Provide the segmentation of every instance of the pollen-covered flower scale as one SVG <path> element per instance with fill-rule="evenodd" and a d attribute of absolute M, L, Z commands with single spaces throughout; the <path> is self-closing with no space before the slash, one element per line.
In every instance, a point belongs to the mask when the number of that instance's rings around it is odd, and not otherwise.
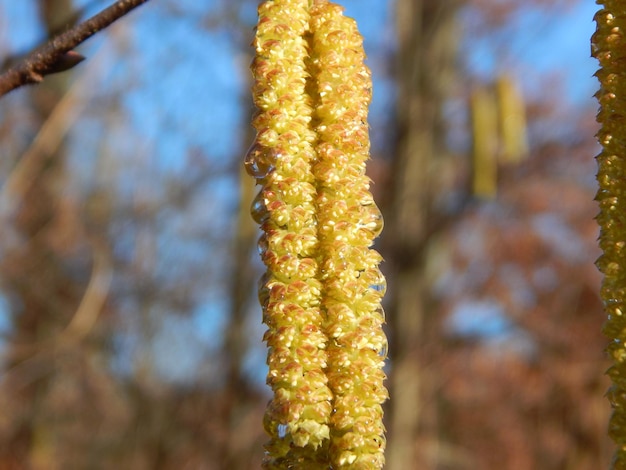
<path fill-rule="evenodd" d="M 607 350 L 614 361 L 608 372 L 613 382 L 608 394 L 613 410 L 608 432 L 617 445 L 613 468 L 626 468 L 626 126 L 626 6 L 623 1 L 606 0 L 599 3 L 605 7 L 594 16 L 598 27 L 592 38 L 592 53 L 601 65 L 596 75 L 600 82 L 600 90 L 595 94 L 601 106 L 596 120 L 602 125 L 597 135 L 603 150 L 597 157 L 599 189 L 596 196 L 600 209 L 597 219 L 601 229 L 599 243 L 603 253 L 596 263 L 604 276 L 601 293 L 608 319 L 603 330 L 610 340 Z"/>
<path fill-rule="evenodd" d="M 327 385 L 325 370 L 327 363 L 327 339 L 323 329 L 320 306 L 321 290 L 317 252 L 316 189 L 311 167 L 315 157 L 313 146 L 316 137 L 310 125 L 312 116 L 311 100 L 305 90 L 308 75 L 305 62 L 308 54 L 305 35 L 309 27 L 309 0 L 275 0 L 262 3 L 259 7 L 259 20 L 254 45 L 256 54 L 252 67 L 255 82 L 253 89 L 254 101 L 259 110 L 253 124 L 257 131 L 256 141 L 246 156 L 246 168 L 262 187 L 253 204 L 252 213 L 264 232 L 259 242 L 259 248 L 267 270 L 261 281 L 259 296 L 264 312 L 264 322 L 269 327 L 263 339 L 267 342 L 269 371 L 267 381 L 274 393 L 264 420 L 266 430 L 270 436 L 264 468 L 329 468 L 321 464 L 318 449 L 328 444 L 332 394 Z"/>
<path fill-rule="evenodd" d="M 385 280 L 379 269 L 380 255 L 370 248 L 382 228 L 382 217 L 369 191 L 370 180 L 365 174 L 365 165 L 369 155 L 368 108 L 371 97 L 371 75 L 364 63 L 365 56 L 360 35 L 353 19 L 343 16 L 341 7 L 326 1 L 317 1 L 311 11 L 311 28 L 312 32 L 311 67 L 317 90 L 314 115 L 318 140 L 316 145 L 317 161 L 313 168 L 317 184 L 317 212 L 322 290 L 322 308 L 326 315 L 325 330 L 329 338 L 327 377 L 334 396 L 331 423 L 330 457 L 332 468 L 368 469 L 383 468 L 385 444 L 381 405 L 389 396 L 383 383 L 385 376 L 382 370 L 387 348 L 382 326 L 384 319 L 380 303 L 385 290 Z"/>

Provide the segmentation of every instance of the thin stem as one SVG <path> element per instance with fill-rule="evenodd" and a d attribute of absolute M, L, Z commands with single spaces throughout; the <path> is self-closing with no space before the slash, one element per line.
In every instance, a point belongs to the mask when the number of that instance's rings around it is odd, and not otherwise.
<path fill-rule="evenodd" d="M 11 91 L 22 86 L 41 82 L 46 75 L 60 71 L 60 65 L 63 70 L 63 63 L 67 61 L 68 55 L 73 49 L 98 32 L 102 30 L 137 7 L 150 0 L 118 0 L 117 2 L 89 19 L 75 26 L 52 39 L 5 72 L 0 75 L 0 98 Z M 70 68 L 80 62 L 78 59 L 65 68 Z"/>

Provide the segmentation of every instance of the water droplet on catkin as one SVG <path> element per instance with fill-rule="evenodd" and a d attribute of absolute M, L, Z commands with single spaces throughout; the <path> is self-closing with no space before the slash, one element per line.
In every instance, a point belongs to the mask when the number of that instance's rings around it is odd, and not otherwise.
<path fill-rule="evenodd" d="M 387 287 L 387 283 L 385 278 L 378 268 L 376 274 L 370 282 L 369 289 L 379 292 L 383 295 L 385 294 Z"/>
<path fill-rule="evenodd" d="M 375 314 L 382 318 L 383 324 L 386 320 L 386 315 L 383 307 L 381 306 L 379 306 L 376 311 Z"/>
<path fill-rule="evenodd" d="M 288 432 L 288 425 L 284 424 L 278 424 L 277 427 L 277 432 L 278 438 L 282 439 L 286 437 Z"/>
<path fill-rule="evenodd" d="M 263 234 L 259 239 L 257 244 L 257 248 L 258 252 L 261 257 L 266 253 L 269 248 L 269 243 L 266 234 Z"/>
<path fill-rule="evenodd" d="M 382 214 L 380 210 L 375 203 L 374 203 L 363 206 L 366 210 L 366 217 L 364 217 L 365 220 L 360 224 L 360 228 L 366 229 L 373 234 L 371 235 L 375 238 L 379 236 L 383 229 L 384 225 L 384 220 Z"/>
<path fill-rule="evenodd" d="M 245 168 L 248 174 L 258 180 L 266 178 L 275 168 L 276 162 L 279 153 L 274 149 L 266 147 L 257 142 L 255 142 L 247 152 L 244 161 Z"/>
<path fill-rule="evenodd" d="M 377 353 L 379 354 L 377 355 L 383 359 L 386 359 L 388 354 L 388 342 L 386 338 L 386 336 L 380 348 Z"/>
<path fill-rule="evenodd" d="M 253 219 L 259 224 L 263 224 L 269 217 L 269 212 L 267 209 L 263 190 L 261 190 L 254 199 L 251 206 L 251 214 Z"/>
<path fill-rule="evenodd" d="M 270 288 L 268 284 L 272 279 L 271 273 L 265 271 L 258 281 L 258 299 L 261 305 L 264 306 L 267 304 L 270 298 Z"/>

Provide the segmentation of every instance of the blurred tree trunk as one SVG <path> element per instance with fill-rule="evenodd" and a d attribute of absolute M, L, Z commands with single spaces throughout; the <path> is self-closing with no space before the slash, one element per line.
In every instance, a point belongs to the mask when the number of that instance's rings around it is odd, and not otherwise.
<path fill-rule="evenodd" d="M 391 179 L 392 185 L 390 206 L 386 211 L 386 227 L 383 242 L 388 261 L 387 270 L 390 279 L 389 306 L 389 319 L 391 339 L 391 374 L 389 382 L 392 397 L 388 414 L 389 443 L 387 453 L 387 468 L 391 470 L 424 469 L 435 468 L 437 437 L 436 371 L 428 359 L 437 343 L 425 272 L 425 262 L 430 236 L 438 228 L 432 208 L 433 197 L 438 188 L 433 185 L 433 167 L 436 160 L 444 156 L 445 129 L 442 113 L 455 70 L 455 57 L 458 34 L 455 24 L 455 17 L 459 4 L 458 0 L 397 0 L 398 55 L 397 60 L 397 144 Z"/>
<path fill-rule="evenodd" d="M 51 346 L 41 346 L 61 332 L 77 309 L 84 289 L 84 284 L 76 277 L 70 275 L 58 252 L 80 228 L 70 225 L 78 219 L 67 213 L 73 209 L 59 196 L 66 183 L 66 169 L 65 148 L 62 144 L 50 153 L 36 152 L 28 155 L 37 170 L 19 182 L 19 195 L 13 199 L 14 227 L 20 239 L 19 244 L 6 255 L 2 274 L 12 301 L 13 326 L 7 352 L 8 380 L 5 384 L 8 394 L 2 398 L 10 405 L 12 427 L 0 447 L 2 459 L 12 460 L 19 468 L 56 470 L 58 463 L 54 456 L 57 438 L 50 425 L 49 393 L 55 371 L 55 353 Z M 33 111 L 38 120 L 39 127 L 45 122 L 68 88 L 67 73 L 48 78 L 30 93 Z M 48 34 L 58 28 L 73 10 L 72 0 L 40 0 L 39 7 L 41 21 Z"/>
<path fill-rule="evenodd" d="M 250 441 L 254 442 L 256 434 L 242 425 L 254 405 L 251 401 L 251 390 L 243 372 L 243 366 L 250 339 L 247 334 L 246 324 L 250 305 L 250 286 L 256 286 L 256 272 L 251 263 L 251 249 L 254 245 L 257 232 L 250 214 L 249 207 L 253 197 L 254 182 L 240 164 L 239 169 L 239 207 L 232 246 L 233 252 L 233 269 L 230 283 L 231 291 L 230 295 L 231 307 L 225 334 L 223 353 L 226 361 L 226 385 L 224 391 L 224 406 L 222 415 L 225 443 L 222 449 L 220 461 L 222 467 L 237 470 L 245 470 L 250 457 L 246 451 L 249 446 Z"/>
<path fill-rule="evenodd" d="M 225 328 L 222 352 L 224 358 L 226 383 L 222 392 L 223 400 L 220 419 L 223 432 L 220 437 L 225 441 L 220 449 L 219 467 L 237 470 L 248 470 L 252 458 L 249 451 L 259 445 L 259 429 L 249 428 L 250 418 L 258 404 L 255 400 L 256 394 L 245 375 L 244 364 L 251 342 L 258 338 L 250 338 L 248 326 L 251 303 L 251 288 L 256 294 L 259 272 L 253 267 L 252 256 L 258 235 L 258 229 L 250 214 L 250 207 L 255 194 L 255 180 L 246 173 L 243 163 L 244 153 L 249 149 L 242 147 L 239 152 L 240 157 L 235 168 L 236 178 L 239 184 L 238 204 L 234 226 L 235 231 L 230 247 L 232 251 L 232 269 L 230 277 L 230 310 Z M 222 18 L 239 49 L 249 51 L 251 26 L 242 21 L 241 11 L 249 1 L 245 0 L 238 2 L 222 2 Z M 245 87 L 245 92 L 241 97 L 242 108 L 251 111 L 240 130 L 244 144 L 254 140 L 254 131 L 249 124 L 252 120 L 252 104 L 248 90 L 251 85 L 251 75 L 248 68 L 249 60 L 242 64 L 241 71 L 249 85 Z M 256 321 L 260 321 L 260 308 L 257 301 L 254 306 Z"/>
<path fill-rule="evenodd" d="M 231 311 L 225 339 L 225 352 L 228 359 L 228 368 L 227 372 L 228 388 L 236 394 L 243 392 L 245 382 L 242 372 L 243 363 L 248 346 L 249 340 L 246 336 L 245 326 L 248 309 L 250 305 L 250 286 L 256 285 L 255 272 L 251 265 L 251 248 L 255 243 L 257 231 L 250 215 L 249 206 L 253 198 L 254 183 L 246 173 L 241 164 L 239 171 L 240 185 L 239 208 L 237 216 L 236 232 L 233 240 L 234 262 L 231 284 Z"/>

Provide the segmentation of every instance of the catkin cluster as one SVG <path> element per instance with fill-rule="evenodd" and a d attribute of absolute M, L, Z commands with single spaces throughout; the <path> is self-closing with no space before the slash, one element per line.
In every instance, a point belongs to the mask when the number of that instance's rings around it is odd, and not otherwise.
<path fill-rule="evenodd" d="M 370 152 L 367 116 L 371 95 L 371 75 L 364 62 L 362 39 L 353 20 L 343 16 L 341 7 L 325 0 L 268 0 L 260 5 L 252 71 L 254 76 L 253 97 L 258 110 L 253 122 L 258 134 L 244 161 L 247 169 L 262 187 L 253 203 L 252 214 L 263 230 L 258 246 L 267 270 L 260 282 L 259 297 L 266 326 L 269 371 L 267 381 L 274 393 L 266 411 L 264 427 L 270 436 L 263 468 L 326 469 L 382 469 L 385 443 L 381 404 L 388 398 L 382 369 L 388 348 L 382 328 L 385 317 L 380 303 L 387 285 L 378 267 L 382 257 L 370 248 L 383 227 L 382 217 L 370 193 L 365 167 Z"/>
<path fill-rule="evenodd" d="M 601 294 L 608 317 L 604 330 L 610 341 L 607 349 L 613 361 L 608 373 L 613 381 L 608 394 L 613 410 L 608 433 L 617 445 L 613 468 L 626 468 L 626 249 L 626 35 L 626 4 L 622 1 L 607 0 L 598 2 L 604 6 L 596 15 L 597 30 L 592 38 L 592 53 L 599 62 L 600 68 L 596 74 L 600 82 L 600 90 L 595 94 L 601 106 L 596 120 L 602 125 L 597 135 L 603 150 L 597 157 L 598 169 L 597 177 L 599 188 L 596 196 L 600 209 L 597 219 L 601 229 L 599 241 L 603 253 L 597 262 L 597 266 L 604 275 Z"/>

